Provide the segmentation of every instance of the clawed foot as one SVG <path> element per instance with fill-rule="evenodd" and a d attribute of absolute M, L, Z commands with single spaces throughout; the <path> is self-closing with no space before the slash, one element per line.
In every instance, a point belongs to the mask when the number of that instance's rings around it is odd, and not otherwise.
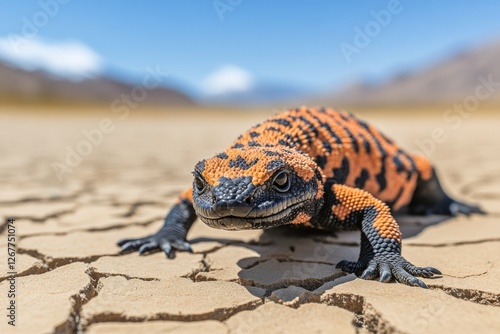
<path fill-rule="evenodd" d="M 444 215 L 457 216 L 462 214 L 468 216 L 472 214 L 487 214 L 480 206 L 466 203 L 458 201 L 448 197 L 442 201 L 436 204 L 434 208 L 430 212 L 426 212 L 426 214 L 433 214 Z"/>
<path fill-rule="evenodd" d="M 419 286 L 423 288 L 428 288 L 426 284 L 414 276 L 417 276 L 427 278 L 442 274 L 438 269 L 431 267 L 417 267 L 413 265 L 406 260 L 399 254 L 393 254 L 389 255 L 375 255 L 370 261 L 354 262 L 344 260 L 338 263 L 336 267 L 348 273 L 353 273 L 363 279 L 371 280 L 378 277 L 380 281 L 384 283 L 389 282 L 392 278 L 401 283 L 412 286 Z"/>
<path fill-rule="evenodd" d="M 153 235 L 142 238 L 134 239 L 123 239 L 117 242 L 117 245 L 121 247 L 120 254 L 138 250 L 139 254 L 141 255 L 162 249 L 168 258 L 175 258 L 175 250 L 193 252 L 189 243 L 184 238 L 177 238 L 170 236 L 164 236 L 158 233 Z"/>
<path fill-rule="evenodd" d="M 474 204 L 470 204 L 458 201 L 450 197 L 446 197 L 437 203 L 431 206 L 427 204 L 414 204 L 410 209 L 410 214 L 417 215 L 426 215 L 424 216 L 433 215 L 457 216 L 462 214 L 468 216 L 472 214 L 488 214 L 479 206 Z"/>
<path fill-rule="evenodd" d="M 460 214 L 464 214 L 464 215 L 468 216 L 475 213 L 478 214 L 486 214 L 486 211 L 485 211 L 480 207 L 478 205 L 468 204 L 456 201 L 451 201 L 453 202 L 449 204 L 449 211 L 451 215 L 456 216 Z"/>

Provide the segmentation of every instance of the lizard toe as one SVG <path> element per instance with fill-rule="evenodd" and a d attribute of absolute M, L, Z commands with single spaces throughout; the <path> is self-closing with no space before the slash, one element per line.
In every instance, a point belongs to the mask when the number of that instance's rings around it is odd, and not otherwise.
<path fill-rule="evenodd" d="M 409 273 L 412 275 L 427 278 L 433 277 L 436 275 L 442 275 L 442 274 L 438 269 L 431 267 L 419 267 L 415 266 L 408 262 L 407 261 L 404 265 L 404 269 Z"/>
<path fill-rule="evenodd" d="M 379 267 L 380 279 L 379 277 L 380 282 L 385 283 L 389 282 L 391 280 L 392 276 L 391 270 L 389 265 L 386 263 L 381 263 Z"/>
<path fill-rule="evenodd" d="M 138 251 L 140 255 L 143 255 L 154 250 L 158 248 L 158 244 L 156 242 L 152 241 L 149 242 L 144 244 L 140 247 Z"/>
<path fill-rule="evenodd" d="M 364 267 L 358 262 L 349 261 L 345 260 L 341 260 L 343 261 L 338 262 L 336 266 L 337 269 L 341 269 L 343 271 L 347 273 L 358 273 L 364 269 Z"/>
<path fill-rule="evenodd" d="M 185 241 L 181 240 L 175 240 L 172 242 L 172 246 L 176 249 L 182 251 L 186 251 L 192 253 L 193 253 L 193 251 L 189 243 Z"/>
<path fill-rule="evenodd" d="M 160 247 L 164 252 L 169 259 L 174 259 L 176 255 L 176 251 L 185 251 L 190 253 L 194 253 L 190 245 L 187 241 L 179 239 L 175 239 L 173 240 L 165 240 L 162 242 Z"/>
<path fill-rule="evenodd" d="M 374 261 L 370 261 L 369 265 L 368 266 L 363 272 L 360 276 L 361 279 L 370 280 L 372 280 L 378 276 L 377 265 L 378 264 Z"/>
<path fill-rule="evenodd" d="M 392 271 L 395 278 L 398 282 L 406 285 L 413 286 L 419 286 L 423 288 L 427 288 L 426 284 L 417 278 L 406 271 L 400 266 L 395 267 L 397 268 L 392 268 Z"/>
<path fill-rule="evenodd" d="M 172 241 L 168 241 L 168 240 L 162 243 L 161 247 L 163 251 L 168 259 L 175 259 L 176 255 L 176 248 L 172 246 Z"/>
<path fill-rule="evenodd" d="M 120 247 L 130 242 L 138 240 L 136 239 L 124 238 L 126 239 L 122 239 L 116 242 L 117 246 L 121 246 Z"/>
<path fill-rule="evenodd" d="M 142 238 L 140 239 L 129 239 L 124 243 L 121 244 L 120 254 L 122 254 L 137 250 L 142 244 L 143 243 Z"/>

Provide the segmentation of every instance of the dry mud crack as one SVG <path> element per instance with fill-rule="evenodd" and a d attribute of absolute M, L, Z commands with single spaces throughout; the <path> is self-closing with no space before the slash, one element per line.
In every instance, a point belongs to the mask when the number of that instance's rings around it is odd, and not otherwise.
<path fill-rule="evenodd" d="M 83 127 L 77 120 L 57 118 L 53 120 L 61 146 L 46 150 L 43 158 L 35 149 L 47 140 L 34 124 L 26 124 L 21 118 L 3 115 L 0 124 L 0 147 L 3 153 L 0 198 L 0 301 L 4 301 L 10 286 L 6 265 L 7 239 L 5 218 L 16 218 L 17 255 L 16 268 L 18 323 L 14 330 L 4 320 L 0 322 L 0 333 L 135 333 L 148 332 L 215 333 L 332 332 L 359 333 L 500 332 L 500 180 L 499 157 L 482 152 L 491 140 L 500 141 L 500 133 L 495 129 L 498 119 L 477 119 L 463 125 L 473 142 L 453 134 L 433 155 L 447 189 L 461 199 L 482 204 L 491 214 L 484 216 L 460 217 L 437 222 L 400 220 L 404 236 L 403 255 L 414 264 L 435 266 L 444 273 L 443 277 L 425 280 L 428 290 L 361 280 L 338 271 L 334 266 L 342 259 L 357 259 L 360 233 L 348 232 L 333 235 L 315 234 L 309 235 L 281 230 L 233 232 L 213 230 L 197 221 L 189 234 L 194 254 L 180 253 L 171 261 L 161 252 L 140 256 L 136 253 L 120 255 L 115 244 L 118 239 L 152 234 L 162 225 L 162 219 L 178 193 L 191 183 L 190 170 L 198 160 L 223 147 L 242 130 L 261 120 L 261 116 L 243 121 L 214 116 L 199 123 L 181 116 L 161 121 L 145 118 L 136 123 L 121 123 L 122 129 L 111 135 L 62 182 L 58 181 L 50 167 L 50 161 L 61 160 L 61 153 Z M 407 147 L 413 148 L 414 139 L 433 126 L 416 118 L 414 127 L 402 131 L 396 121 L 384 123 L 386 131 Z M 14 159 L 18 154 L 7 145 L 11 129 L 23 127 L 25 159 Z M 457 145 L 461 146 L 461 154 L 451 154 Z M 183 129 L 188 123 L 192 128 L 188 136 Z M 487 130 L 491 137 L 482 137 Z"/>

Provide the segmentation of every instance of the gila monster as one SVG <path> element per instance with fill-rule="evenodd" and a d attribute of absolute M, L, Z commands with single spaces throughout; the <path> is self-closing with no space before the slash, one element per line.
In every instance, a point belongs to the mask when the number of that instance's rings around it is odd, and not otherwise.
<path fill-rule="evenodd" d="M 432 164 L 423 156 L 408 153 L 374 127 L 344 111 L 301 107 L 278 114 L 253 127 L 242 135 L 225 151 L 211 158 L 198 162 L 194 168 L 193 185 L 182 193 L 165 218 L 163 227 L 155 234 L 137 239 L 125 239 L 118 242 L 122 252 L 138 250 L 141 255 L 161 248 L 171 258 L 175 251 L 192 251 L 185 237 L 197 216 L 210 227 L 228 230 L 265 229 L 287 224 L 304 226 L 325 230 L 361 230 L 361 250 L 357 261 L 342 260 L 335 267 L 364 279 L 379 279 L 381 283 L 393 280 L 409 285 L 427 288 L 425 284 L 414 276 L 429 277 L 442 274 L 438 269 L 431 267 L 416 267 L 401 256 L 401 233 L 392 213 L 401 212 L 417 215 L 437 214 L 450 216 L 459 214 L 484 213 L 478 206 L 465 204 L 449 197 L 441 187 Z"/>

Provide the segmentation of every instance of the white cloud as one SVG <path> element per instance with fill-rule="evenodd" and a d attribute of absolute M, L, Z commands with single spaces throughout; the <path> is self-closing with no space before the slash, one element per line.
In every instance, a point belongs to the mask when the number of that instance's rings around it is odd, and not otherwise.
<path fill-rule="evenodd" d="M 202 87 L 206 94 L 217 95 L 228 93 L 247 91 L 253 87 L 254 83 L 254 79 L 252 75 L 244 69 L 231 65 L 226 65 L 205 78 L 202 83 Z"/>
<path fill-rule="evenodd" d="M 89 76 L 96 74 L 101 70 L 102 62 L 100 56 L 87 46 L 77 41 L 53 42 L 48 42 L 37 39 L 24 39 L 17 41 L 10 38 L 0 37 L 0 58 L 1 58 L 17 66 L 30 70 L 41 69 L 59 75 L 71 77 L 76 79 Z"/>

